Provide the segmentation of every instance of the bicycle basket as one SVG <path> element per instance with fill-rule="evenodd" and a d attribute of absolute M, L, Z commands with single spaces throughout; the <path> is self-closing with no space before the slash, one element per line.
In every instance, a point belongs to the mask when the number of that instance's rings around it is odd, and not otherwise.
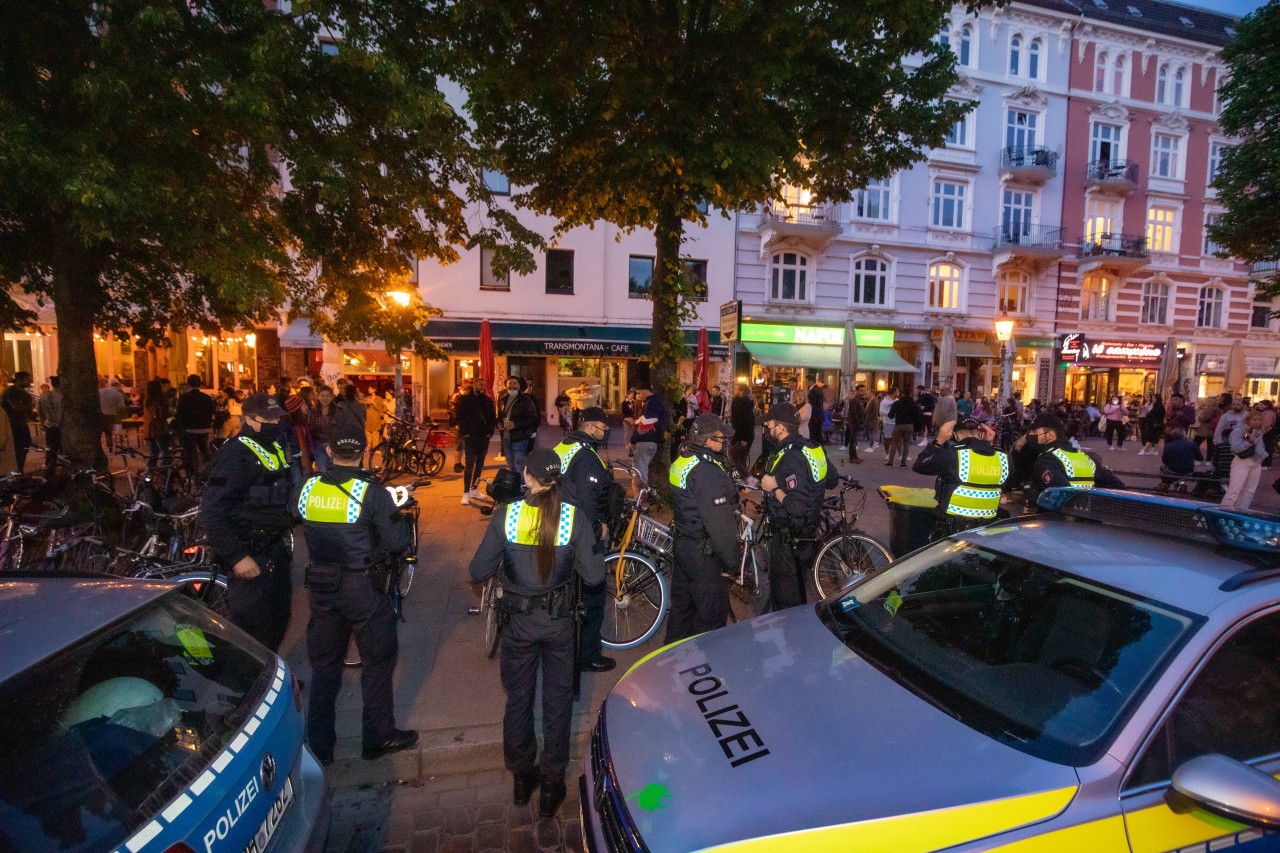
<path fill-rule="evenodd" d="M 454 447 L 455 439 L 453 433 L 443 430 L 432 430 L 427 435 L 427 442 L 430 447 L 443 449 Z"/>
<path fill-rule="evenodd" d="M 656 553 L 663 554 L 672 554 L 673 539 L 669 528 L 657 521 L 647 516 L 638 516 L 635 534 L 635 540 Z"/>

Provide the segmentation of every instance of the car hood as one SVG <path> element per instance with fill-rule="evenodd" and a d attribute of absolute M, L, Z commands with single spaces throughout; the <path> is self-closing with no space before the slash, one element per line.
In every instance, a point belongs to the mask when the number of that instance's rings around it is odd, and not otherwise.
<path fill-rule="evenodd" d="M 795 608 L 689 639 L 639 662 L 614 688 L 602 710 L 606 755 L 614 785 L 650 851 L 690 851 L 728 845 L 734 850 L 827 849 L 891 850 L 900 853 L 946 847 L 1045 820 L 1063 811 L 1079 784 L 1075 770 L 1027 755 L 973 730 L 901 686 L 846 647 L 822 623 L 812 608 Z"/>

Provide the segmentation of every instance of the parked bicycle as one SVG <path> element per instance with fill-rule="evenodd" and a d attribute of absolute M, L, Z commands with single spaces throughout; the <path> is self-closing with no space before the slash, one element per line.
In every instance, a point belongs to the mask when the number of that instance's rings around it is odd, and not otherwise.
<path fill-rule="evenodd" d="M 435 420 L 427 419 L 420 427 L 413 421 L 389 415 L 390 421 L 385 438 L 369 451 L 369 468 L 384 484 L 403 474 L 415 474 L 421 476 L 437 476 L 443 471 L 446 460 L 445 449 L 453 447 L 457 436 L 451 431 L 439 428 Z"/>
<path fill-rule="evenodd" d="M 623 517 L 627 520 L 611 530 L 605 558 L 605 612 L 601 630 L 602 646 L 620 650 L 639 647 L 656 634 L 670 606 L 668 577 L 671 570 L 673 538 L 669 528 L 647 514 L 653 495 L 653 489 L 645 484 L 637 489 L 636 484 L 644 482 L 638 470 L 629 466 L 615 465 L 614 469 L 630 475 L 635 494 L 628 499 Z"/>
<path fill-rule="evenodd" d="M 866 491 L 858 481 L 848 476 L 841 476 L 838 494 L 824 498 L 822 517 L 814 538 L 821 544 L 814 562 L 812 574 L 816 590 L 822 598 L 827 598 L 867 574 L 878 571 L 888 565 L 894 559 L 888 548 L 873 537 L 856 527 L 858 518 L 865 504 Z M 849 493 L 857 495 L 856 506 L 849 507 Z"/>

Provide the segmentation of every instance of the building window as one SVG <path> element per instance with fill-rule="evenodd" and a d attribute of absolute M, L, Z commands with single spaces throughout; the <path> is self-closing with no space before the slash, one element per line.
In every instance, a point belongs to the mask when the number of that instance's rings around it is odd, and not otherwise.
<path fill-rule="evenodd" d="M 803 302 L 808 301 L 807 272 L 808 258 L 797 253 L 786 252 L 773 254 L 771 264 L 771 283 L 770 296 L 771 300 Z"/>
<path fill-rule="evenodd" d="M 1108 277 L 1095 271 L 1086 275 L 1082 288 L 1081 309 L 1081 320 L 1110 321 L 1111 315 L 1112 283 Z"/>
<path fill-rule="evenodd" d="M 1108 93 L 1109 67 L 1110 66 L 1109 55 L 1106 51 L 1098 51 L 1095 61 L 1094 84 L 1094 91 L 1101 93 Z"/>
<path fill-rule="evenodd" d="M 1035 194 L 1029 191 L 1006 189 L 1003 192 L 1002 217 L 1002 235 L 1006 241 L 1021 243 L 1030 233 Z"/>
<path fill-rule="evenodd" d="M 1028 63 L 1027 76 L 1033 79 L 1039 79 L 1040 75 L 1041 49 L 1041 43 L 1039 39 L 1033 39 L 1028 46 Z"/>
<path fill-rule="evenodd" d="M 1095 62 L 1094 91 L 1119 97 L 1124 95 L 1125 89 L 1124 85 L 1126 66 L 1126 59 L 1123 53 L 1118 52 L 1113 56 L 1109 51 L 1100 51 Z"/>
<path fill-rule="evenodd" d="M 1200 289 L 1197 316 L 1197 327 L 1218 329 L 1222 327 L 1223 291 L 1216 287 L 1206 286 Z"/>
<path fill-rule="evenodd" d="M 964 209 L 965 205 L 966 184 L 952 181 L 935 180 L 933 186 L 934 192 L 932 218 L 932 226 L 942 228 L 963 229 L 965 225 Z"/>
<path fill-rule="evenodd" d="M 1143 283 L 1140 323 L 1154 325 L 1167 325 L 1168 311 L 1168 298 L 1169 286 L 1155 280 Z"/>
<path fill-rule="evenodd" d="M 1121 152 L 1121 134 L 1122 130 L 1120 126 L 1098 123 L 1094 123 L 1091 128 L 1090 149 L 1090 160 L 1102 163 L 1114 163 L 1124 158 Z"/>
<path fill-rule="evenodd" d="M 1022 43 L 1022 36 L 1014 35 L 1010 42 L 1009 63 L 1009 73 L 1014 76 L 1020 76 L 1021 61 Z"/>
<path fill-rule="evenodd" d="M 1176 210 L 1169 208 L 1153 206 L 1148 209 L 1146 231 L 1147 247 L 1150 251 L 1166 253 L 1175 251 L 1174 241 L 1176 218 Z"/>
<path fill-rule="evenodd" d="M 510 195 L 510 187 L 508 179 L 502 172 L 490 169 L 484 169 L 482 172 L 483 181 L 486 188 L 492 193 L 498 195 Z"/>
<path fill-rule="evenodd" d="M 1207 178 L 1207 184 L 1211 187 L 1214 183 L 1222 163 L 1223 154 L 1228 147 L 1215 142 L 1211 142 L 1209 148 L 1209 158 Z"/>
<path fill-rule="evenodd" d="M 1184 105 L 1184 101 L 1186 70 L 1180 67 L 1174 74 L 1173 79 L 1172 104 L 1176 106 L 1180 106 Z"/>
<path fill-rule="evenodd" d="M 1018 315 L 1026 314 L 1028 309 L 1029 276 L 1026 272 L 1018 270 L 1009 270 L 1002 273 L 998 281 L 998 303 L 997 308 L 999 312 Z"/>
<path fill-rule="evenodd" d="M 880 307 L 886 304 L 887 292 L 888 264 L 876 258 L 864 257 L 854 261 L 852 269 L 853 275 L 851 291 L 851 304 L 870 307 Z"/>
<path fill-rule="evenodd" d="M 684 263 L 686 275 L 692 282 L 695 296 L 693 301 L 706 302 L 708 298 L 707 273 L 708 262 L 704 260 L 686 260 Z"/>
<path fill-rule="evenodd" d="M 1158 103 L 1174 107 L 1185 106 L 1184 97 L 1186 90 L 1186 67 L 1173 68 L 1168 62 L 1159 66 L 1157 77 L 1156 98 Z"/>
<path fill-rule="evenodd" d="M 967 67 L 971 66 L 973 36 L 973 28 L 967 24 L 961 28 L 959 37 L 958 50 L 958 60 L 960 66 Z"/>
<path fill-rule="evenodd" d="M 1007 112 L 1006 131 L 1006 145 L 1011 151 L 1018 150 L 1024 151 L 1036 147 L 1037 143 L 1037 134 L 1038 114 L 1010 108 Z"/>
<path fill-rule="evenodd" d="M 885 222 L 891 221 L 890 201 L 891 197 L 891 178 L 881 180 L 870 180 L 865 188 L 855 191 L 853 202 L 853 216 L 858 219 Z"/>
<path fill-rule="evenodd" d="M 1264 329 L 1269 329 L 1272 315 L 1271 298 L 1265 294 L 1259 293 L 1255 295 L 1251 315 L 1251 328 Z"/>
<path fill-rule="evenodd" d="M 1181 179 L 1180 160 L 1180 137 L 1155 132 L 1152 139 L 1152 155 L 1151 174 L 1155 177 L 1174 179 Z"/>
<path fill-rule="evenodd" d="M 1121 220 L 1119 203 L 1103 197 L 1090 197 L 1087 201 L 1084 231 L 1084 238 L 1087 243 L 1102 243 L 1107 235 L 1114 233 L 1114 224 Z"/>
<path fill-rule="evenodd" d="M 326 56 L 337 56 L 339 53 L 339 43 L 333 38 L 324 37 L 319 40 L 319 44 L 322 54 Z"/>
<path fill-rule="evenodd" d="M 1211 228 L 1218 224 L 1221 217 L 1221 213 L 1215 212 L 1205 214 L 1205 222 L 1203 246 L 1203 256 L 1217 256 L 1218 253 L 1223 251 L 1223 248 L 1212 239 L 1211 232 Z"/>
<path fill-rule="evenodd" d="M 944 140 L 948 146 L 957 147 L 970 147 L 972 145 L 969 132 L 970 122 L 972 111 L 966 113 L 953 125 L 947 133 Z"/>
<path fill-rule="evenodd" d="M 493 268 L 493 264 L 496 254 L 496 249 L 488 247 L 482 247 L 480 257 L 480 288 L 486 290 L 510 290 L 510 275 L 509 271 L 500 276 L 496 274 Z"/>
<path fill-rule="evenodd" d="M 633 255 L 629 257 L 628 276 L 628 294 L 630 298 L 647 298 L 651 292 L 654 268 L 654 258 L 650 256 L 637 256 Z"/>
<path fill-rule="evenodd" d="M 960 311 L 960 295 L 962 271 L 959 266 L 949 263 L 932 264 L 929 270 L 929 287 L 927 308 L 931 310 L 946 311 Z"/>
<path fill-rule="evenodd" d="M 572 295 L 574 291 L 574 252 L 570 250 L 554 250 L 548 250 L 546 257 L 546 294 Z"/>

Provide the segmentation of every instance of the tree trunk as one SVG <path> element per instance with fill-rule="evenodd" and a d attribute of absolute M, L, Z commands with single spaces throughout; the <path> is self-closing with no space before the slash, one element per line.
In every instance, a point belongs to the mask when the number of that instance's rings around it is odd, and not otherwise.
<path fill-rule="evenodd" d="M 63 425 L 62 452 L 74 461 L 87 466 L 98 465 L 103 456 L 99 439 L 100 411 L 94 341 L 94 318 L 100 299 L 101 285 L 91 253 L 65 240 L 55 258 L 52 278 L 54 303 L 58 325 L 58 353 L 60 388 L 63 398 Z"/>
<path fill-rule="evenodd" d="M 653 392 L 659 395 L 674 419 L 673 404 L 679 393 L 678 358 L 683 349 L 683 338 L 679 323 L 679 289 L 672 278 L 680 269 L 683 222 L 672 206 L 664 206 L 659 211 L 655 234 L 656 247 L 652 287 L 653 315 L 651 337 L 651 381 Z M 667 489 L 667 472 L 671 459 L 670 432 L 660 439 L 648 480 L 665 496 Z"/>

